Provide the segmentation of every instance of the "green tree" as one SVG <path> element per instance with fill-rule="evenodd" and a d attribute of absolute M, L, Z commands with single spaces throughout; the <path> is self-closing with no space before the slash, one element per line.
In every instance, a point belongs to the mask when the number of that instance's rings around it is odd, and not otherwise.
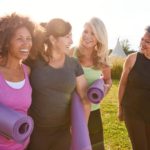
<path fill-rule="evenodd" d="M 122 48 L 126 54 L 128 54 L 130 50 L 130 46 L 131 46 L 128 39 L 125 39 L 120 42 Z"/>

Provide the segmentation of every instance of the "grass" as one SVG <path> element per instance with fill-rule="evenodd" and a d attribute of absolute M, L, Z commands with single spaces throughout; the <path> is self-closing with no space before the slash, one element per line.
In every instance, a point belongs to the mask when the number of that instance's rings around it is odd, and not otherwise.
<path fill-rule="evenodd" d="M 118 105 L 117 100 L 118 84 L 118 80 L 114 80 L 113 83 L 113 85 L 111 89 L 107 95 L 101 103 L 101 109 L 103 124 L 104 131 L 105 149 L 108 150 L 131 150 L 131 146 L 128 135 L 127 131 L 125 127 L 124 122 L 119 122 L 117 116 Z"/>

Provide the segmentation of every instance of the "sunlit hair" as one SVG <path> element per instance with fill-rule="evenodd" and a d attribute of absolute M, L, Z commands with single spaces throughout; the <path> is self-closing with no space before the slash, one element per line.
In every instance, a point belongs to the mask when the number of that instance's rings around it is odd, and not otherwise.
<path fill-rule="evenodd" d="M 45 42 L 46 34 L 45 27 L 44 27 L 40 25 L 36 25 L 35 31 L 34 32 L 33 41 L 33 45 L 31 50 L 27 61 L 29 60 L 33 60 L 37 59 L 42 56 L 44 55 L 45 51 Z"/>
<path fill-rule="evenodd" d="M 147 26 L 145 30 L 146 32 L 150 33 L 150 26 Z"/>
<path fill-rule="evenodd" d="M 1 17 L 0 18 L 0 52 L 1 56 L 7 56 L 8 54 L 9 49 L 10 45 L 10 41 L 15 33 L 17 29 L 19 29 L 21 27 L 26 27 L 29 31 L 32 37 L 33 37 L 35 26 L 35 24 L 27 17 L 21 15 L 15 14 L 17 13 L 12 13 L 12 14 Z"/>
<path fill-rule="evenodd" d="M 104 23 L 98 18 L 94 17 L 92 18 L 91 18 L 89 22 L 85 23 L 89 25 L 90 25 L 96 38 L 98 42 L 93 53 L 93 63 L 95 68 L 101 68 L 103 66 L 109 66 L 108 53 L 108 40 L 107 33 Z"/>
<path fill-rule="evenodd" d="M 64 19 L 57 18 L 55 18 L 51 20 L 46 24 L 45 29 L 46 27 L 47 36 L 50 36 L 51 35 L 55 37 L 59 37 L 67 35 L 70 31 L 71 31 L 72 27 L 70 23 L 63 20 Z"/>
<path fill-rule="evenodd" d="M 47 23 L 41 24 L 36 28 L 34 36 L 35 47 L 34 47 L 33 51 L 30 52 L 29 59 L 34 60 L 34 59 L 38 59 L 40 57 L 44 58 L 44 60 L 48 63 L 50 59 L 52 56 L 51 52 L 52 46 L 52 44 L 49 38 L 51 35 L 56 38 L 64 36 L 70 33 L 70 32 L 72 28 L 70 23 L 65 21 L 62 19 L 58 18 L 54 18 Z"/>

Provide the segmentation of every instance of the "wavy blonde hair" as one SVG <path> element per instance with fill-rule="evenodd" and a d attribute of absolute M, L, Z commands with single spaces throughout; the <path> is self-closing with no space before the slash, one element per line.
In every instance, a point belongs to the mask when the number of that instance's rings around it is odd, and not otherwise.
<path fill-rule="evenodd" d="M 92 28 L 94 34 L 97 40 L 97 44 L 95 48 L 95 50 L 93 54 L 93 59 L 94 67 L 97 68 L 101 68 L 103 66 L 108 66 L 110 65 L 108 57 L 108 38 L 106 28 L 103 22 L 103 21 L 96 17 L 91 18 L 87 24 L 89 24 Z"/>

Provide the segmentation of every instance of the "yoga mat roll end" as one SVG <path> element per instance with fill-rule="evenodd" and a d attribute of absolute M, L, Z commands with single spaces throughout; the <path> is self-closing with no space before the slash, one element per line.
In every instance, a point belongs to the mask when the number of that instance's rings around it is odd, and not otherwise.
<path fill-rule="evenodd" d="M 99 79 L 95 81 L 94 81 L 92 85 L 90 86 L 88 90 L 87 95 L 89 99 L 92 103 L 96 104 L 100 103 L 103 98 L 105 94 L 104 95 L 105 91 L 104 83 L 103 79 Z"/>
<path fill-rule="evenodd" d="M 13 139 L 17 142 L 20 143 L 24 142 L 31 134 L 33 130 L 34 124 L 33 119 L 31 117 L 24 113 L 16 111 L 0 103 L 0 131 L 1 135 L 3 135 Z"/>

